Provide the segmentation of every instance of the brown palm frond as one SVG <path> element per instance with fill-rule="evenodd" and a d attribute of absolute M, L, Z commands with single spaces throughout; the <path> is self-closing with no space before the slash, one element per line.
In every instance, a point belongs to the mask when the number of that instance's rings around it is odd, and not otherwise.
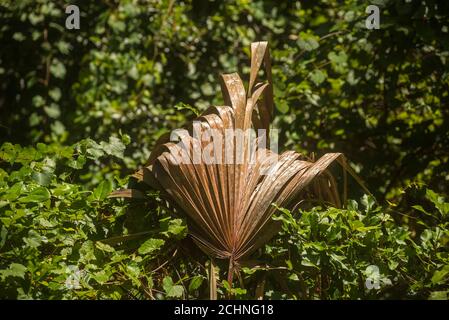
<path fill-rule="evenodd" d="M 179 141 L 172 141 L 166 136 L 160 139 L 144 168 L 135 173 L 134 177 L 167 194 L 187 219 L 190 233 L 198 246 L 211 257 L 230 260 L 228 281 L 232 282 L 232 276 L 239 263 L 264 244 L 279 231 L 279 223 L 271 218 L 276 209 L 272 204 L 276 203 L 280 207 L 291 208 L 307 194 L 337 206 L 341 206 L 341 201 L 335 180 L 328 170 L 329 166 L 337 160 L 342 166 L 344 170 L 355 176 L 341 153 L 327 153 L 315 162 L 310 161 L 300 154 L 292 151 L 287 151 L 279 155 L 251 140 L 248 135 L 243 135 L 243 141 L 228 135 L 229 130 L 251 130 L 264 129 L 268 131 L 274 111 L 270 57 L 267 42 L 256 42 L 251 45 L 251 67 L 248 91 L 245 90 L 243 82 L 237 73 L 222 75 L 222 92 L 225 105 L 210 107 L 184 130 L 177 133 Z M 214 158 L 223 160 L 210 163 L 196 159 L 198 152 L 210 152 Z M 219 132 L 222 139 L 215 136 L 211 137 L 212 144 L 196 138 L 211 131 Z M 263 63 L 265 67 L 266 82 L 257 82 L 257 75 Z M 234 157 L 233 161 L 225 161 L 229 153 Z M 126 192 L 121 191 L 122 195 L 131 196 L 134 191 Z"/>

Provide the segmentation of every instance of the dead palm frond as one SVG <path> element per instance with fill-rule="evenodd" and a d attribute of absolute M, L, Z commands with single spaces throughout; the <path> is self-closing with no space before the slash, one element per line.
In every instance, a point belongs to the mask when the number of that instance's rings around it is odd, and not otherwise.
<path fill-rule="evenodd" d="M 336 206 L 342 206 L 335 180 L 327 169 L 336 160 L 343 166 L 346 180 L 346 171 L 353 173 L 341 153 L 327 153 L 315 162 L 310 161 L 297 152 L 287 151 L 279 155 L 259 145 L 244 135 L 243 142 L 234 137 L 229 137 L 228 132 L 239 130 L 264 129 L 268 132 L 273 113 L 273 92 L 270 56 L 266 41 L 251 44 L 251 68 L 248 90 L 245 90 L 243 82 L 237 73 L 222 75 L 222 92 L 225 106 L 212 106 L 198 117 L 195 124 L 190 124 L 185 130 L 178 133 L 179 141 L 169 141 L 168 136 L 159 140 L 145 167 L 134 175 L 139 180 L 165 193 L 177 206 L 181 214 L 187 218 L 190 233 L 198 246 L 212 258 L 229 259 L 228 281 L 232 283 L 232 277 L 241 262 L 278 232 L 279 226 L 272 216 L 276 209 L 272 204 L 287 208 L 291 208 L 306 197 L 318 198 Z M 194 158 L 197 150 L 211 152 L 215 159 L 223 159 L 212 164 Z M 217 132 L 226 139 L 211 138 L 212 146 L 196 137 L 211 131 Z M 266 82 L 257 82 L 258 73 L 263 63 L 265 67 Z M 119 191 L 116 196 L 142 196 L 136 191 Z M 233 161 L 223 161 L 229 153 L 234 157 Z M 236 161 L 239 156 L 243 161 Z"/>

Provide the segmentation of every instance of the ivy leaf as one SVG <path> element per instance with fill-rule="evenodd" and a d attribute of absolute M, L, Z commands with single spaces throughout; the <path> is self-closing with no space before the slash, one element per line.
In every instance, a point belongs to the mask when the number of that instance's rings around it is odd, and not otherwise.
<path fill-rule="evenodd" d="M 196 276 L 191 279 L 188 290 L 190 291 L 188 292 L 192 292 L 194 291 L 200 287 L 204 279 L 203 276 Z"/>
<path fill-rule="evenodd" d="M 101 182 L 93 192 L 93 198 L 98 201 L 104 200 L 112 191 L 112 184 L 109 180 L 105 180 Z"/>
<path fill-rule="evenodd" d="M 276 99 L 275 104 L 276 108 L 282 113 L 284 114 L 288 112 L 289 108 L 289 106 L 286 100 L 284 99 Z"/>
<path fill-rule="evenodd" d="M 146 254 L 148 254 L 158 250 L 164 245 L 165 241 L 161 239 L 150 239 L 146 241 L 139 247 L 138 252 L 143 255 Z"/>
<path fill-rule="evenodd" d="M 90 240 L 86 240 L 82 245 L 79 251 L 80 256 L 80 260 L 78 261 L 85 263 L 91 261 L 96 260 L 96 255 L 95 257 L 93 242 Z"/>
<path fill-rule="evenodd" d="M 110 276 L 110 273 L 104 270 L 102 270 L 97 272 L 92 276 L 99 284 L 103 284 L 105 283 L 109 280 Z"/>
<path fill-rule="evenodd" d="M 56 87 L 56 88 L 51 89 L 49 92 L 50 97 L 55 101 L 59 101 L 61 97 L 61 91 L 60 89 Z"/>
<path fill-rule="evenodd" d="M 48 186 L 50 183 L 53 176 L 53 174 L 47 172 L 43 173 L 39 172 L 33 172 L 32 176 L 33 180 L 37 182 L 39 185 L 44 186 Z"/>
<path fill-rule="evenodd" d="M 76 159 L 72 159 L 68 162 L 68 166 L 75 169 L 79 169 L 78 170 L 83 168 L 86 162 L 86 160 L 85 156 L 81 155 L 79 155 Z"/>
<path fill-rule="evenodd" d="M 59 60 L 55 59 L 54 59 L 52 64 L 50 66 L 50 70 L 51 74 L 55 76 L 56 78 L 60 78 L 60 79 L 64 78 L 66 73 L 66 69 L 64 65 Z"/>
<path fill-rule="evenodd" d="M 101 242 L 96 242 L 95 245 L 97 248 L 105 252 L 109 252 L 110 253 L 115 251 L 115 249 L 109 245 Z"/>
<path fill-rule="evenodd" d="M 369 195 L 366 194 L 362 197 L 361 202 L 364 206 L 366 208 L 366 212 L 370 212 L 372 209 L 375 203 L 375 201 L 373 197 Z"/>
<path fill-rule="evenodd" d="M 8 269 L 4 270 L 0 270 L 0 274 L 2 278 L 11 277 L 18 277 L 24 279 L 25 271 L 26 273 L 27 269 L 24 265 L 17 263 L 11 263 Z"/>
<path fill-rule="evenodd" d="M 316 69 L 311 73 L 310 78 L 314 84 L 319 85 L 326 79 L 326 74 L 322 71 L 318 69 Z"/>
<path fill-rule="evenodd" d="M 318 48 L 319 46 L 318 39 L 319 38 L 315 36 L 304 32 L 301 32 L 297 41 L 298 47 L 302 50 L 308 51 L 312 51 Z"/>
<path fill-rule="evenodd" d="M 163 287 L 167 295 L 167 297 L 173 297 L 177 298 L 181 297 L 184 291 L 183 287 L 180 285 L 174 285 L 172 278 L 170 276 L 166 276 L 163 280 Z"/>
<path fill-rule="evenodd" d="M 445 280 L 445 279 L 449 273 L 449 265 L 446 265 L 440 270 L 435 271 L 431 279 L 432 283 L 436 284 L 440 283 Z"/>
<path fill-rule="evenodd" d="M 104 156 L 105 153 L 102 146 L 94 141 L 90 139 L 87 139 L 86 141 L 87 147 L 86 145 L 86 150 L 88 158 L 96 160 L 103 156 Z"/>
<path fill-rule="evenodd" d="M 46 112 L 48 116 L 55 119 L 58 118 L 61 114 L 61 112 L 59 106 L 55 104 L 52 104 L 49 106 L 44 107 L 44 111 Z"/>
<path fill-rule="evenodd" d="M 29 195 L 19 199 L 20 202 L 42 202 L 46 201 L 50 199 L 50 193 L 47 188 L 43 187 L 39 187 L 39 188 L 34 189 Z"/>
<path fill-rule="evenodd" d="M 332 61 L 331 62 L 338 64 L 342 64 L 346 62 L 347 61 L 347 57 L 346 53 L 341 51 L 342 52 L 334 53 L 336 52 L 331 52 L 328 54 L 328 58 Z"/>
<path fill-rule="evenodd" d="M 109 142 L 109 143 L 104 142 L 104 141 L 100 143 L 100 144 L 105 152 L 109 155 L 115 156 L 115 157 L 119 158 L 123 158 L 123 154 L 126 148 L 124 144 L 121 140 L 116 137 L 110 137 Z"/>
<path fill-rule="evenodd" d="M 426 198 L 434 204 L 443 217 L 449 214 L 449 203 L 445 202 L 443 197 L 439 195 L 433 191 L 427 188 L 426 193 Z"/>
<path fill-rule="evenodd" d="M 342 73 L 346 70 L 348 57 L 345 52 L 341 51 L 337 53 L 335 52 L 330 52 L 328 55 L 329 60 L 331 61 L 332 65 L 336 72 Z"/>
<path fill-rule="evenodd" d="M 429 297 L 429 300 L 447 300 L 448 298 L 448 291 L 435 291 L 431 293 Z"/>
<path fill-rule="evenodd" d="M 104 151 L 102 149 L 98 148 L 89 148 L 86 150 L 90 157 L 88 157 L 95 160 L 98 159 L 104 155 Z"/>
<path fill-rule="evenodd" d="M 2 195 L 2 200 L 15 200 L 21 193 L 23 189 L 23 182 L 17 182 L 7 191 L 5 195 Z"/>
<path fill-rule="evenodd" d="M 181 219 L 175 219 L 165 218 L 160 220 L 161 229 L 165 231 L 160 232 L 168 237 L 171 234 L 175 236 L 178 239 L 184 238 L 187 232 L 187 227 L 183 220 Z"/>

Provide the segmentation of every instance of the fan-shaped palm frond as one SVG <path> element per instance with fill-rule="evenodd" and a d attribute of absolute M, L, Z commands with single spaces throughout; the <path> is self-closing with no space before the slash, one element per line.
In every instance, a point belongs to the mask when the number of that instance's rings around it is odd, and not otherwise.
<path fill-rule="evenodd" d="M 228 280 L 232 283 L 232 276 L 239 263 L 264 244 L 279 230 L 278 222 L 271 218 L 276 209 L 272 204 L 289 208 L 310 195 L 337 206 L 342 206 L 335 180 L 327 169 L 336 160 L 343 166 L 346 180 L 346 171 L 353 173 L 345 162 L 342 153 L 332 153 L 326 154 L 313 163 L 297 152 L 287 151 L 279 155 L 260 145 L 260 139 L 253 140 L 248 133 L 252 130 L 264 129 L 268 132 L 273 112 L 273 93 L 270 56 L 267 42 L 256 42 L 251 45 L 251 67 L 248 91 L 245 90 L 243 82 L 237 73 L 222 75 L 222 92 L 225 106 L 214 106 L 209 108 L 184 130 L 177 132 L 178 141 L 169 141 L 168 136 L 163 137 L 157 144 L 144 168 L 133 175 L 139 180 L 166 193 L 188 219 L 189 230 L 197 245 L 209 256 L 229 260 Z M 257 82 L 257 76 L 263 63 L 265 67 L 266 82 Z M 116 196 L 134 196 L 132 191 L 120 191 Z M 205 153 L 209 154 L 214 161 L 206 161 L 205 157 L 197 156 Z M 240 130 L 244 134 L 240 137 L 231 134 Z M 209 136 L 209 142 L 201 139 L 203 135 Z"/>

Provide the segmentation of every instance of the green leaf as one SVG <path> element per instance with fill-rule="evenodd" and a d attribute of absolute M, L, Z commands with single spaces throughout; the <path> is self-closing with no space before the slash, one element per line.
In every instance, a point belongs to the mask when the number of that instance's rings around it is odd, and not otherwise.
<path fill-rule="evenodd" d="M 8 269 L 4 270 L 0 270 L 0 275 L 2 278 L 11 277 L 18 277 L 24 279 L 25 273 L 27 270 L 27 269 L 24 265 L 17 263 L 11 263 Z"/>
<path fill-rule="evenodd" d="M 82 155 L 79 155 L 76 159 L 72 159 L 68 162 L 68 166 L 72 167 L 70 168 L 78 169 L 78 170 L 83 168 L 86 162 L 86 157 Z"/>
<path fill-rule="evenodd" d="M 449 203 L 445 202 L 444 198 L 433 191 L 427 188 L 426 193 L 426 198 L 433 203 L 443 217 L 449 214 Z"/>
<path fill-rule="evenodd" d="M 98 148 L 93 147 L 86 150 L 89 155 L 91 155 L 88 157 L 95 160 L 98 159 L 104 155 L 104 151 L 98 145 Z"/>
<path fill-rule="evenodd" d="M 346 53 L 342 51 L 341 51 L 337 53 L 335 52 L 330 52 L 328 55 L 329 60 L 331 61 L 332 65 L 336 72 L 342 73 L 346 70 L 348 57 Z"/>
<path fill-rule="evenodd" d="M 293 281 L 299 281 L 299 278 L 297 274 L 293 273 L 287 278 Z"/>
<path fill-rule="evenodd" d="M 60 79 L 64 78 L 66 73 L 66 69 L 64 65 L 59 60 L 55 59 L 54 59 L 50 66 L 50 71 L 56 78 L 60 78 Z"/>
<path fill-rule="evenodd" d="M 12 38 L 17 41 L 20 42 L 24 41 L 26 38 L 23 34 L 19 32 L 16 32 L 14 33 Z"/>
<path fill-rule="evenodd" d="M 115 252 L 115 249 L 109 245 L 107 244 L 103 244 L 105 243 L 99 242 L 97 241 L 95 244 L 97 248 L 105 252 L 110 252 L 108 253 Z"/>
<path fill-rule="evenodd" d="M 54 175 L 52 173 L 44 172 L 33 172 L 32 177 L 34 181 L 35 181 L 42 186 L 47 186 L 50 184 L 51 180 Z"/>
<path fill-rule="evenodd" d="M 195 276 L 191 279 L 188 290 L 190 291 L 188 292 L 192 292 L 194 291 L 200 287 L 204 279 L 204 277 L 199 275 L 200 276 Z"/>
<path fill-rule="evenodd" d="M 233 294 L 237 296 L 244 295 L 247 293 L 247 290 L 243 288 L 233 288 L 232 291 Z"/>
<path fill-rule="evenodd" d="M 160 220 L 162 230 L 168 230 L 160 232 L 166 236 L 169 236 L 170 234 L 175 235 L 177 239 L 183 238 L 186 236 L 187 232 L 187 227 L 185 223 L 182 219 L 175 219 L 165 218 Z"/>
<path fill-rule="evenodd" d="M 56 87 L 56 88 L 51 89 L 49 92 L 50 97 L 55 101 L 59 101 L 61 97 L 61 91 L 60 89 Z"/>
<path fill-rule="evenodd" d="M 126 148 L 124 144 L 121 140 L 116 137 L 110 137 L 109 142 L 109 143 L 102 141 L 100 144 L 104 151 L 109 155 L 111 155 L 119 158 L 123 158 L 123 152 L 124 152 Z"/>
<path fill-rule="evenodd" d="M 242 267 L 242 272 L 248 275 L 250 275 L 254 273 L 259 269 L 255 268 Z"/>
<path fill-rule="evenodd" d="M 138 265 L 134 262 L 132 262 L 126 266 L 126 274 L 133 282 L 136 286 L 141 286 L 141 282 L 139 280 L 140 274 L 141 276 L 141 271 Z"/>
<path fill-rule="evenodd" d="M 146 241 L 139 247 L 138 252 L 141 254 L 148 254 L 158 250 L 164 245 L 165 241 L 161 239 L 149 239 Z"/>
<path fill-rule="evenodd" d="M 198 116 L 200 115 L 200 111 L 196 108 L 188 104 L 180 102 L 174 106 L 176 110 L 189 110 L 193 112 L 196 116 Z"/>
<path fill-rule="evenodd" d="M 431 279 L 432 283 L 434 284 L 438 284 L 444 281 L 447 276 L 448 276 L 449 272 L 449 265 L 446 265 L 440 270 L 435 271 Z"/>
<path fill-rule="evenodd" d="M 365 211 L 368 212 L 370 212 L 374 206 L 375 204 L 375 199 L 371 196 L 366 194 L 364 195 L 363 196 L 361 200 L 362 205 L 363 204 L 366 209 Z"/>
<path fill-rule="evenodd" d="M 30 230 L 28 233 L 28 237 L 24 237 L 23 240 L 26 245 L 33 248 L 37 248 L 40 247 L 43 241 L 46 241 L 46 237 L 42 236 L 37 232 L 33 230 Z"/>
<path fill-rule="evenodd" d="M 394 260 L 390 260 L 389 262 L 388 260 L 388 265 L 390 270 L 395 270 L 398 266 L 399 264 L 400 263 Z"/>
<path fill-rule="evenodd" d="M 92 276 L 99 284 L 103 284 L 107 282 L 108 281 L 110 277 L 110 273 L 104 270 L 101 270 L 92 275 Z"/>
<path fill-rule="evenodd" d="M 139 78 L 139 71 L 137 67 L 137 65 L 136 67 L 135 65 L 131 67 L 128 72 L 128 76 L 133 79 L 136 80 Z"/>
<path fill-rule="evenodd" d="M 312 51 L 318 48 L 319 47 L 318 38 L 316 36 L 302 32 L 301 32 L 297 41 L 297 43 L 300 49 L 307 51 Z"/>
<path fill-rule="evenodd" d="M 448 291 L 435 291 L 431 293 L 429 297 L 429 300 L 448 300 Z"/>
<path fill-rule="evenodd" d="M 167 295 L 167 297 L 173 297 L 178 298 L 182 296 L 184 291 L 183 287 L 180 285 L 174 285 L 172 278 L 170 276 L 166 276 L 163 280 L 163 287 Z"/>
<path fill-rule="evenodd" d="M 333 62 L 339 64 L 343 63 L 347 61 L 347 56 L 345 52 L 341 52 L 335 53 L 336 52 L 331 52 L 328 54 L 328 58 Z"/>
<path fill-rule="evenodd" d="M 92 241 L 90 240 L 86 240 L 82 245 L 79 251 L 80 257 L 80 262 L 86 263 L 87 262 L 91 261 L 96 260 L 96 257 L 94 251 L 94 246 Z"/>
<path fill-rule="evenodd" d="M 289 111 L 289 106 L 286 100 L 284 99 L 276 99 L 275 104 L 276 107 L 280 112 L 285 114 L 286 113 Z"/>
<path fill-rule="evenodd" d="M 411 207 L 429 216 L 433 217 L 433 215 L 432 214 L 427 212 L 421 205 L 415 205 Z"/>
<path fill-rule="evenodd" d="M 310 78 L 314 83 L 314 84 L 319 85 L 326 79 L 326 74 L 322 71 L 318 69 L 316 69 L 311 73 Z"/>
<path fill-rule="evenodd" d="M 93 198 L 98 201 L 103 200 L 112 192 L 112 184 L 109 180 L 105 180 L 101 182 L 93 192 Z"/>
<path fill-rule="evenodd" d="M 5 200 L 16 200 L 22 192 L 23 188 L 23 182 L 17 182 L 8 190 L 7 191 L 5 195 L 2 195 L 2 199 Z"/>
<path fill-rule="evenodd" d="M 20 202 L 27 202 L 25 203 L 32 202 L 42 202 L 46 201 L 50 199 L 50 193 L 47 188 L 43 187 L 39 187 L 39 188 L 34 189 L 29 195 L 19 199 Z"/>

